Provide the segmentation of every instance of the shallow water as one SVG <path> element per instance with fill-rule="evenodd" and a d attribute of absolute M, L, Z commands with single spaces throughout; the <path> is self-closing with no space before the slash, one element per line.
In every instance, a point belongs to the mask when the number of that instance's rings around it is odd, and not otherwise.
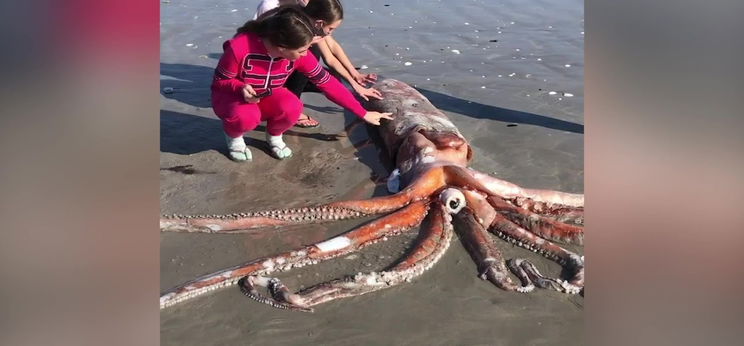
<path fill-rule="evenodd" d="M 574 0 L 522 1 L 345 1 L 345 22 L 334 35 L 357 66 L 367 65 L 365 72 L 373 72 L 414 85 L 451 118 L 475 149 L 474 168 L 527 187 L 583 192 L 583 2 Z M 322 121 L 321 129 L 293 129 L 284 140 L 296 151 L 293 159 L 279 162 L 269 156 L 263 143 L 263 130 L 249 134 L 255 162 L 243 166 L 224 157 L 220 124 L 209 108 L 209 83 L 223 43 L 256 9 L 253 1 L 198 1 L 161 3 L 161 87 L 172 87 L 174 92 L 161 96 L 161 207 L 163 213 L 212 214 L 304 205 L 383 194 L 383 187 L 375 184 L 390 168 L 379 148 L 364 142 L 369 136 L 367 126 L 351 126 L 354 118 L 318 94 L 303 94 L 309 113 Z M 258 304 L 242 295 L 234 286 L 161 310 L 161 344 L 168 345 L 273 344 L 400 344 L 583 345 L 583 298 L 543 290 L 527 295 L 505 292 L 476 277 L 476 267 L 456 238 L 438 264 L 414 282 L 362 296 L 319 305 L 313 314 L 290 312 Z M 161 287 L 162 291 L 192 278 L 265 255 L 325 239 L 362 222 L 360 221 L 297 227 L 235 235 L 161 233 Z M 281 275 L 290 287 L 306 286 L 345 274 L 380 269 L 400 255 L 415 234 L 397 237 L 352 256 Z M 541 270 L 557 275 L 559 265 L 496 239 L 506 258 L 525 257 L 533 259 Z"/>

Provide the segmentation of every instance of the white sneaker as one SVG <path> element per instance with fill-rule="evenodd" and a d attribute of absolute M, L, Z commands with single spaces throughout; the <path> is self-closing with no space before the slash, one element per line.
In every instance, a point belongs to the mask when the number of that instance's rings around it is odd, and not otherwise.
<path fill-rule="evenodd" d="M 242 136 L 235 138 L 230 137 L 225 133 L 225 138 L 230 158 L 235 161 L 240 162 L 248 161 L 252 161 L 252 152 L 248 149 Z"/>
<path fill-rule="evenodd" d="M 280 159 L 284 159 L 288 158 L 292 156 L 292 150 L 288 147 L 286 145 L 283 141 L 282 135 L 276 136 L 271 136 L 267 131 L 266 135 L 266 139 L 272 152 L 276 158 Z"/>

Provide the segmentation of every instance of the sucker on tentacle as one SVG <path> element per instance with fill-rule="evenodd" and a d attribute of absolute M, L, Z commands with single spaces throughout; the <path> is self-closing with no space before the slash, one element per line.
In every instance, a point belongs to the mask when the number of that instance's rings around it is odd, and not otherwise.
<path fill-rule="evenodd" d="M 478 222 L 477 217 L 471 208 L 467 207 L 458 213 L 456 217 L 464 223 L 465 227 L 457 230 L 461 241 L 466 248 L 478 267 L 478 274 L 481 279 L 488 280 L 501 289 L 512 291 L 517 290 L 518 286 L 514 284 L 509 275 L 501 252 L 488 236 L 484 227 Z"/>
<path fill-rule="evenodd" d="M 256 284 L 263 287 L 268 287 L 273 296 L 276 295 L 276 287 L 281 283 L 276 279 L 269 279 L 257 276 L 247 276 L 238 280 L 238 284 L 242 293 L 258 302 L 269 305 L 276 308 L 299 311 L 306 312 L 313 312 L 314 309 L 302 307 L 279 300 L 274 297 L 273 299 L 260 294 L 255 287 Z"/>
<path fill-rule="evenodd" d="M 583 228 L 578 226 L 562 223 L 539 215 L 522 208 L 514 206 L 497 196 L 489 196 L 487 200 L 497 212 L 501 213 L 513 222 L 529 230 L 542 238 L 565 243 L 583 244 Z"/>
<path fill-rule="evenodd" d="M 223 215 L 204 215 L 192 216 L 174 215 L 161 217 L 160 222 L 161 231 L 174 231 L 220 233 L 241 233 L 255 228 L 342 220 L 386 213 L 400 209 L 414 202 L 426 199 L 444 186 L 445 170 L 452 170 L 447 167 L 435 167 L 424 172 L 421 178 L 397 194 L 373 198 L 366 200 L 336 202 L 313 207 L 263 211 L 252 213 L 239 213 Z"/>
<path fill-rule="evenodd" d="M 583 226 L 584 222 L 584 207 L 574 207 L 532 200 L 532 199 L 524 197 L 514 197 L 514 198 L 505 199 L 514 206 L 524 209 L 542 216 L 548 217 L 559 222 L 568 223 L 580 226 Z"/>
<path fill-rule="evenodd" d="M 372 212 L 336 206 L 322 205 L 323 206 L 241 213 L 237 213 L 221 215 L 196 215 L 190 216 L 173 214 L 161 216 L 160 227 L 161 231 L 201 232 L 210 233 L 238 233 L 242 231 L 263 227 L 310 223 L 351 219 L 372 215 Z"/>
<path fill-rule="evenodd" d="M 576 194 L 550 190 L 526 189 L 514 184 L 468 168 L 468 172 L 477 180 L 486 187 L 489 194 L 501 196 L 503 198 L 508 199 L 521 197 L 530 199 L 538 202 L 542 202 L 570 207 L 584 207 L 584 198 L 583 194 Z"/>
<path fill-rule="evenodd" d="M 273 256 L 261 258 L 196 279 L 176 287 L 161 295 L 160 302 L 161 308 L 167 307 L 182 301 L 193 298 L 213 290 L 235 284 L 240 278 L 250 275 L 259 275 L 264 276 L 276 271 L 286 271 L 293 268 L 301 267 L 340 256 L 363 248 L 374 243 L 383 237 L 398 234 L 420 224 L 427 211 L 427 203 L 422 201 L 412 203 L 398 211 L 358 227 L 353 230 L 327 240 L 292 251 Z"/>
<path fill-rule="evenodd" d="M 557 245 L 547 240 L 541 238 L 525 230 L 504 217 L 504 216 L 497 214 L 489 230 L 490 232 L 511 243 L 540 254 L 547 258 L 555 261 L 571 273 L 571 279 L 562 284 L 568 293 L 578 293 L 578 291 L 583 285 L 584 270 L 583 261 L 580 256 Z"/>
<path fill-rule="evenodd" d="M 451 193 L 440 194 L 442 200 L 434 203 L 427 218 L 429 227 L 422 227 L 422 233 L 416 248 L 397 264 L 391 268 L 380 272 L 360 273 L 309 287 L 297 293 L 301 297 L 305 306 L 311 306 L 337 299 L 361 295 L 408 282 L 421 275 L 435 264 L 448 249 L 453 233 L 450 214 L 455 210 L 461 209 L 465 200 Z"/>
<path fill-rule="evenodd" d="M 511 259 L 507 261 L 507 265 L 512 272 L 519 278 L 523 285 L 517 290 L 520 292 L 526 293 L 533 290 L 535 286 L 545 289 L 551 288 L 560 292 L 567 292 L 563 285 L 558 280 L 543 276 L 532 263 L 524 259 Z"/>

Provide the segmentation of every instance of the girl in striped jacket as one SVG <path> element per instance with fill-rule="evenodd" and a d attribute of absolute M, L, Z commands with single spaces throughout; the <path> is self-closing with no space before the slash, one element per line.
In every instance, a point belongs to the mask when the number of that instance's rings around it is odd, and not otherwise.
<path fill-rule="evenodd" d="M 308 51 L 310 44 L 320 34 L 313 22 L 298 6 L 285 6 L 259 19 L 250 21 L 237 30 L 237 34 L 223 44 L 224 53 L 217 66 L 212 84 L 212 103 L 215 114 L 222 120 L 230 158 L 236 161 L 250 161 L 252 156 L 242 137 L 247 132 L 256 128 L 262 120 L 267 122 L 266 138 L 273 154 L 279 159 L 292 157 L 292 152 L 283 141 L 282 134 L 297 122 L 303 107 L 298 97 L 284 87 L 287 78 L 295 70 L 305 75 L 328 99 L 353 113 L 370 124 L 379 125 L 381 118 L 391 119 L 391 113 L 382 113 L 366 110 L 340 82 L 319 65 L 317 58 Z"/>

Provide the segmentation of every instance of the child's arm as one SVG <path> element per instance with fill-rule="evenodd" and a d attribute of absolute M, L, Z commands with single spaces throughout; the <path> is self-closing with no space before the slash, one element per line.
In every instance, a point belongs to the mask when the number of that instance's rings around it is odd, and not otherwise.
<path fill-rule="evenodd" d="M 341 83 L 325 69 L 321 67 L 314 55 L 309 54 L 302 57 L 296 61 L 296 70 L 305 75 L 314 84 L 318 87 L 329 100 L 350 111 L 367 122 L 372 124 L 379 125 L 381 118 L 391 119 L 391 113 L 382 113 L 371 111 L 367 111 Z"/>
<path fill-rule="evenodd" d="M 331 36 L 327 36 L 318 42 L 318 46 L 320 50 L 323 59 L 327 65 L 339 73 L 343 78 L 347 80 L 354 90 L 358 94 L 364 99 L 368 101 L 370 97 L 381 99 L 381 94 L 376 90 L 371 88 L 367 88 L 361 85 L 357 81 L 349 72 L 346 68 L 333 53 L 326 40 Z"/>
<path fill-rule="evenodd" d="M 351 76 L 347 70 L 331 51 L 326 40 L 327 36 L 317 43 L 322 57 L 326 64 L 337 72 L 345 79 L 360 96 L 366 100 L 371 96 L 373 97 L 376 95 L 370 93 L 367 89 L 362 86 Z"/>
<path fill-rule="evenodd" d="M 317 44 L 321 54 L 321 57 L 315 57 L 318 58 L 322 58 L 325 63 L 330 67 L 336 71 L 353 86 L 354 80 L 351 75 L 347 72 L 345 68 L 339 60 L 334 56 L 325 40 L 326 39 L 321 39 Z"/>
<path fill-rule="evenodd" d="M 237 93 L 241 93 L 245 85 L 243 82 L 236 78 L 239 71 L 239 63 L 230 45 L 230 41 L 226 41 L 223 45 L 224 52 L 218 63 L 217 67 L 215 68 L 213 80 L 211 88 L 214 90 Z"/>
<path fill-rule="evenodd" d="M 325 41 L 333 55 L 337 58 L 349 73 L 355 81 L 362 85 L 366 83 L 376 81 L 377 77 L 375 74 L 362 74 L 358 72 L 345 53 L 343 49 L 339 43 L 331 36 L 326 36 L 323 41 Z"/>

